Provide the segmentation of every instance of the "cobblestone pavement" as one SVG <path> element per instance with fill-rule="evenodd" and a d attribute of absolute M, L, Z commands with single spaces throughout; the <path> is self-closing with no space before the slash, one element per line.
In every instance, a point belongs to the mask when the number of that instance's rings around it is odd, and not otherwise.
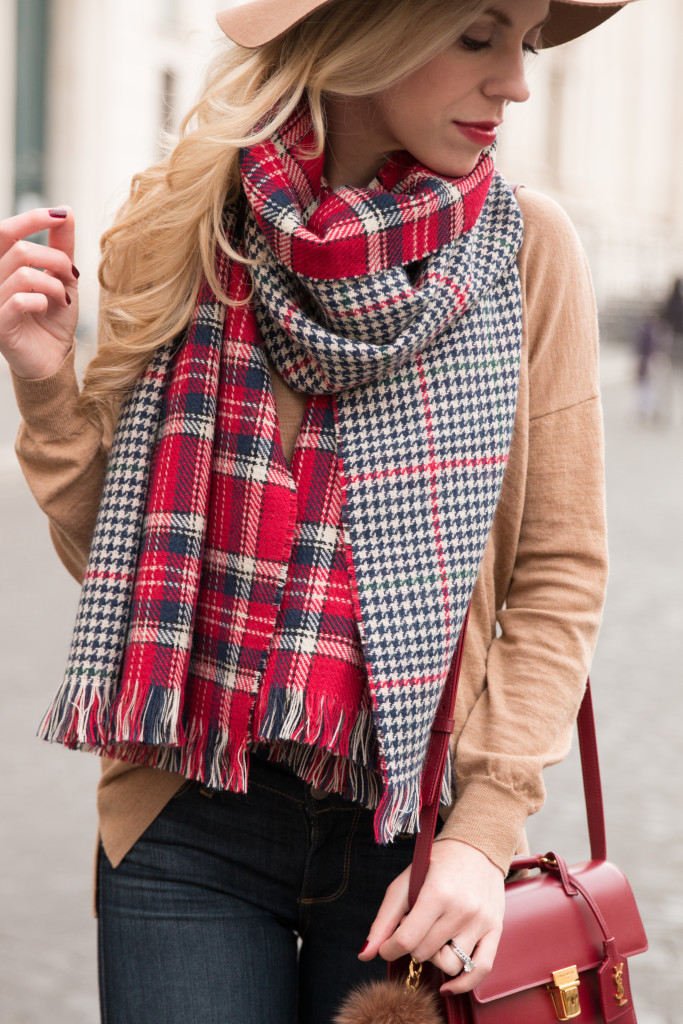
<path fill-rule="evenodd" d="M 683 949 L 683 817 L 680 813 L 683 625 L 683 417 L 659 429 L 641 427 L 633 418 L 630 363 L 617 348 L 605 347 L 604 369 L 612 564 L 608 605 L 593 673 L 607 812 L 609 856 L 623 867 L 633 885 L 650 936 L 650 952 L 632 961 L 632 980 L 640 1024 L 676 1024 L 680 1020 L 679 995 Z M 78 593 L 53 555 L 45 526 L 15 466 L 11 443 L 16 423 L 5 369 L 0 370 L 0 551 L 3 584 L 0 593 L 1 694 L 0 769 L 5 782 L 0 800 L 2 835 L 0 851 L 0 1024 L 97 1024 L 95 924 L 90 912 L 90 880 L 95 827 L 94 788 L 98 770 L 97 760 L 33 741 L 34 732 L 61 675 Z M 588 847 L 576 754 L 548 773 L 549 802 L 530 828 L 532 849 L 559 849 L 571 862 L 585 858 Z"/>

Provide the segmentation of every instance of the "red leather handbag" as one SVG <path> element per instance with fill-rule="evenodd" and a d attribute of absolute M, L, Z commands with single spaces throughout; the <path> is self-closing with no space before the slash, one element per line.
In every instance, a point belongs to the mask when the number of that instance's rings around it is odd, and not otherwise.
<path fill-rule="evenodd" d="M 378 1015 L 381 997 L 375 988 L 373 1003 L 364 998 L 338 1015 L 338 1024 L 364 1024 L 412 1021 L 416 1024 L 442 1020 L 448 1024 L 551 1024 L 555 1021 L 577 1020 L 580 1024 L 636 1024 L 628 971 L 628 958 L 647 949 L 647 940 L 631 888 L 622 870 L 606 860 L 604 816 L 592 701 L 589 683 L 577 719 L 592 859 L 569 868 L 557 853 L 513 859 L 510 873 L 532 868 L 539 871 L 507 883 L 503 930 L 492 972 L 469 994 L 441 997 L 438 989 L 449 978 L 431 964 L 419 965 L 407 957 L 388 965 L 389 980 L 401 983 L 401 991 L 413 992 L 402 1009 Z M 412 908 L 427 874 L 437 817 L 440 791 L 450 734 L 465 633 L 464 628 L 434 724 L 422 782 L 421 829 L 416 844 L 411 873 L 409 899 Z M 416 1004 L 413 1018 L 409 1003 L 420 988 L 431 989 L 436 997 L 430 1016 Z M 374 1008 L 365 1016 L 356 1010 L 363 1005 Z M 395 985 L 389 1002 L 394 1007 L 398 990 Z"/>

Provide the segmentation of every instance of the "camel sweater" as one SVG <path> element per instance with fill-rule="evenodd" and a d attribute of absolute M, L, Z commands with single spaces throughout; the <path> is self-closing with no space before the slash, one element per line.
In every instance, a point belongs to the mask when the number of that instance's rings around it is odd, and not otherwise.
<path fill-rule="evenodd" d="M 525 238 L 518 259 L 522 287 L 524 328 L 519 394 L 513 438 L 501 493 L 473 597 L 453 733 L 456 798 L 447 813 L 442 836 L 460 839 L 482 851 L 505 872 L 522 839 L 525 820 L 544 802 L 543 768 L 566 755 L 600 624 L 607 570 L 602 423 L 598 379 L 598 335 L 593 291 L 585 256 L 570 221 L 554 202 L 527 189 L 518 196 L 524 219 Z M 69 572 L 80 582 L 86 566 L 107 460 L 109 435 L 84 418 L 77 406 L 78 388 L 71 354 L 53 376 L 38 380 L 13 379 L 23 419 L 16 450 L 29 486 L 48 518 L 54 546 Z M 115 867 L 182 784 L 181 775 L 104 759 L 98 795 L 99 828 L 104 850 Z M 271 375 L 284 453 L 291 460 L 307 397 L 293 392 L 273 371 Z"/>

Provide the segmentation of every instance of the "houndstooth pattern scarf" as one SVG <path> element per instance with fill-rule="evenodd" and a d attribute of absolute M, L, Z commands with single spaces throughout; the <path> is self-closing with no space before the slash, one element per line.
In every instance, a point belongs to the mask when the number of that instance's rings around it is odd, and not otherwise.
<path fill-rule="evenodd" d="M 486 152 L 470 176 L 455 181 L 437 175 L 398 153 L 366 189 L 327 189 L 305 103 L 271 139 L 243 152 L 240 167 L 248 211 L 238 234 L 253 265 L 254 299 L 247 305 L 251 281 L 243 266 L 218 257 L 219 276 L 233 303 L 226 307 L 203 285 L 191 327 L 177 356 L 171 345 L 160 350 L 121 410 L 64 682 L 40 728 L 44 738 L 182 772 L 217 788 L 246 788 L 244 763 L 234 772 L 262 676 L 286 576 L 293 531 L 291 476 L 274 455 L 271 405 L 261 399 L 268 388 L 266 354 L 294 390 L 333 395 L 343 522 L 352 595 L 364 654 L 383 792 L 376 815 L 376 833 L 383 842 L 417 826 L 420 778 L 432 721 L 478 572 L 498 499 L 513 428 L 521 346 L 521 299 L 516 257 L 522 241 L 522 219 L 515 199 Z M 250 622 L 263 620 L 257 635 L 244 633 L 245 609 Z"/>

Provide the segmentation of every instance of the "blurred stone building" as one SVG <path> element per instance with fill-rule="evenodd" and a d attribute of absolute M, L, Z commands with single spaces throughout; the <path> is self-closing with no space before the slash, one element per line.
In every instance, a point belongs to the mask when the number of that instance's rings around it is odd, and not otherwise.
<path fill-rule="evenodd" d="M 222 0 L 2 0 L 0 18 L 0 217 L 38 203 L 68 203 L 75 208 L 78 227 L 77 263 L 81 270 L 82 331 L 89 334 L 95 319 L 98 239 L 125 194 L 132 173 L 158 158 L 160 128 L 174 128 L 197 95 L 205 63 L 222 38 L 213 18 Z M 683 274 L 683 67 L 679 50 L 683 34 L 682 0 L 640 0 L 584 40 L 537 57 L 530 72 L 533 95 L 530 103 L 510 111 L 499 149 L 499 165 L 509 179 L 543 190 L 564 204 L 580 231 L 593 269 L 599 303 L 607 311 L 659 300 L 674 274 Z"/>
<path fill-rule="evenodd" d="M 77 223 L 76 263 L 80 270 L 81 335 L 91 335 L 96 318 L 99 239 L 126 194 L 132 174 L 160 158 L 160 130 L 174 129 L 198 96 L 204 68 L 221 36 L 213 16 L 221 7 L 220 0 L 0 0 L 0 154 L 0 217 L 37 205 L 69 204 L 75 211 Z"/>
<path fill-rule="evenodd" d="M 675 276 L 683 275 L 683 62 L 679 53 L 683 37 L 683 3 L 679 0 L 643 0 L 628 7 L 585 38 L 539 56 L 530 71 L 531 101 L 509 111 L 497 162 L 510 181 L 521 181 L 552 195 L 567 209 L 582 237 L 592 268 L 599 304 L 606 311 L 619 304 L 659 301 Z"/>

